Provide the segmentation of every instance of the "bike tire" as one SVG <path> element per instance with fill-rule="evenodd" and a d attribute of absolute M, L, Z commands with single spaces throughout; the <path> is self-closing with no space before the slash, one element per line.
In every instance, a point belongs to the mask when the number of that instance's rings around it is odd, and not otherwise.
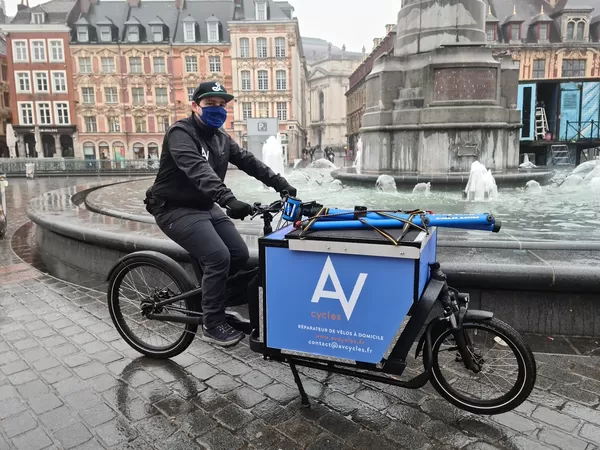
<path fill-rule="evenodd" d="M 165 258 L 158 258 L 145 254 L 143 255 L 135 255 L 119 263 L 112 271 L 108 287 L 108 305 L 111 318 L 115 327 L 124 340 L 134 349 L 144 355 L 156 359 L 167 359 L 178 355 L 185 351 L 192 343 L 197 331 L 198 325 L 186 324 L 181 336 L 174 344 L 159 349 L 142 342 L 130 329 L 126 323 L 121 312 L 119 297 L 119 291 L 122 282 L 126 275 L 134 269 L 141 266 L 148 266 L 162 272 L 172 280 L 181 294 L 190 291 L 195 288 L 186 273 L 175 261 Z M 195 311 L 193 300 L 187 299 L 184 304 L 189 311 Z"/>
<path fill-rule="evenodd" d="M 496 400 L 485 400 L 475 401 L 466 397 L 451 387 L 441 371 L 438 358 L 441 344 L 452 334 L 452 329 L 446 328 L 433 338 L 432 351 L 432 373 L 430 381 L 433 386 L 440 395 L 455 406 L 466 411 L 477 414 L 494 415 L 513 410 L 526 400 L 533 390 L 536 381 L 537 371 L 534 355 L 530 348 L 519 333 L 507 324 L 493 317 L 491 320 L 471 320 L 463 323 L 463 330 L 474 328 L 492 332 L 501 338 L 513 352 L 516 358 L 519 371 L 515 385 L 503 396 Z"/>

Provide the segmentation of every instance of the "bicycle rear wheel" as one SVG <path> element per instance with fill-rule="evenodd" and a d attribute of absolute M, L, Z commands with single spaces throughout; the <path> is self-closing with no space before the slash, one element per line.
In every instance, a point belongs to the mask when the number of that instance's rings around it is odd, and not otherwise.
<path fill-rule="evenodd" d="M 113 270 L 108 289 L 108 304 L 111 317 L 118 332 L 129 345 L 140 353 L 153 358 L 162 359 L 174 357 L 187 349 L 194 339 L 197 329 L 197 325 L 169 322 L 147 319 L 142 313 L 142 308 L 150 308 L 154 302 L 165 300 L 190 291 L 194 287 L 182 268 L 174 262 L 170 263 L 148 255 L 136 255 L 122 262 Z M 190 316 L 198 316 L 194 309 L 193 300 L 187 299 L 161 308 L 157 313 Z"/>
<path fill-rule="evenodd" d="M 433 339 L 432 354 L 432 376 L 430 381 L 436 390 L 447 400 L 461 409 L 478 414 L 494 415 L 509 411 L 520 405 L 530 394 L 535 384 L 536 376 L 536 366 L 533 353 L 518 332 L 500 320 L 493 319 L 482 321 L 473 320 L 463 324 L 463 330 L 472 357 L 481 367 L 478 373 L 466 368 L 459 353 L 451 329 L 446 329 Z"/>

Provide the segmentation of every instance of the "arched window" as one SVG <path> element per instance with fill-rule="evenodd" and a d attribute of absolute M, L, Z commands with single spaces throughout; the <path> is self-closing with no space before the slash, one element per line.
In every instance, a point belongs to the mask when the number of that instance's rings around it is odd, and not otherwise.
<path fill-rule="evenodd" d="M 144 145 L 140 143 L 134 143 L 133 145 L 133 149 L 134 159 L 144 159 L 146 158 Z"/>
<path fill-rule="evenodd" d="M 259 37 L 261 38 L 257 38 L 256 42 L 257 44 L 257 57 L 260 58 L 267 58 L 268 56 L 267 39 L 263 37 Z"/>
<path fill-rule="evenodd" d="M 323 91 L 320 91 L 319 94 L 319 121 L 324 121 L 324 107 L 325 109 L 324 95 Z"/>
<path fill-rule="evenodd" d="M 583 40 L 584 38 L 585 26 L 585 22 L 583 21 L 581 21 L 577 23 L 577 29 L 576 27 L 577 32 L 577 36 L 576 39 L 579 40 Z"/>
<path fill-rule="evenodd" d="M 575 23 L 573 21 L 569 21 L 567 25 L 567 39 L 569 40 L 573 40 L 574 38 Z"/>
<path fill-rule="evenodd" d="M 277 37 L 276 39 L 275 37 L 275 54 L 276 58 L 285 58 L 287 54 L 286 47 L 286 42 L 285 38 L 281 37 Z"/>
<path fill-rule="evenodd" d="M 277 70 L 276 73 L 276 89 L 279 90 L 286 90 L 287 88 L 287 75 L 285 70 Z"/>
<path fill-rule="evenodd" d="M 84 159 L 96 159 L 96 155 L 95 144 L 92 142 L 87 141 L 89 142 L 84 142 L 83 147 Z M 102 154 L 101 157 L 102 159 Z"/>
<path fill-rule="evenodd" d="M 100 159 L 111 159 L 110 156 L 110 148 L 108 143 L 104 141 L 103 141 L 99 143 L 98 147 L 98 151 Z"/>
<path fill-rule="evenodd" d="M 148 143 L 148 159 L 158 159 L 159 157 L 159 149 L 158 144 L 154 143 L 150 143 L 149 145 Z"/>
<path fill-rule="evenodd" d="M 114 158 L 116 161 L 124 160 L 126 156 L 125 150 L 125 147 L 123 143 L 119 141 L 112 143 L 112 147 Z"/>

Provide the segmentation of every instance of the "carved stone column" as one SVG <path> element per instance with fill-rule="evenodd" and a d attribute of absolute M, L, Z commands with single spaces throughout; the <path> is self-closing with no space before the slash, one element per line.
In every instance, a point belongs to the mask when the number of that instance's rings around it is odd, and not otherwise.
<path fill-rule="evenodd" d="M 23 158 L 27 157 L 27 150 L 25 144 L 24 135 L 20 134 L 19 134 L 17 140 L 18 138 L 18 152 L 17 157 Z"/>
<path fill-rule="evenodd" d="M 55 152 L 54 157 L 60 158 L 61 156 L 62 158 L 62 149 L 60 140 L 60 136 L 61 135 L 58 134 L 54 135 L 55 143 Z"/>

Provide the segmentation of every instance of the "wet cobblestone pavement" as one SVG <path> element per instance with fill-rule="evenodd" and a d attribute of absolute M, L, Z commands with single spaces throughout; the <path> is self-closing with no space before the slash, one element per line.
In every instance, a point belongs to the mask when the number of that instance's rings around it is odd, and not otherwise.
<path fill-rule="evenodd" d="M 36 270 L 12 253 L 10 236 L 27 221 L 25 210 L 28 199 L 53 189 L 69 186 L 84 180 L 70 179 L 8 180 L 9 236 L 0 242 L 0 449 L 36 450 L 41 449 L 200 449 L 223 450 L 254 449 L 282 450 L 393 449 L 539 450 L 543 449 L 600 450 L 600 353 L 595 342 L 576 343 L 591 356 L 536 354 L 540 373 L 534 394 L 516 411 L 493 417 L 474 416 L 457 410 L 436 395 L 430 387 L 412 392 L 307 369 L 300 370 L 314 407 L 302 410 L 290 370 L 281 364 L 265 362 L 243 343 L 229 350 L 219 350 L 197 339 L 188 351 L 168 362 L 143 359 L 126 345 L 113 328 L 105 304 L 105 294 L 63 282 Z M 35 254 L 28 254 L 29 261 L 35 261 Z M 15 245 L 27 245 L 15 238 Z"/>

